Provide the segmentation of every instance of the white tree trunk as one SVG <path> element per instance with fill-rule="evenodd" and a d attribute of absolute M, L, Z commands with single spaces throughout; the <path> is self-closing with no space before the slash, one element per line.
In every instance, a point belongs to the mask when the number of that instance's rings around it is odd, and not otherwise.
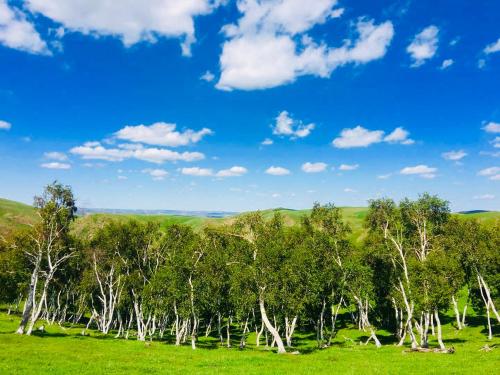
<path fill-rule="evenodd" d="M 437 333 L 437 338 L 440 349 L 444 350 L 445 349 L 446 349 L 444 344 L 442 340 L 442 333 L 438 310 L 435 310 L 434 313 L 436 323 Z"/>
<path fill-rule="evenodd" d="M 457 323 L 457 329 L 461 331 L 462 327 L 460 316 L 460 312 L 458 308 L 458 304 L 456 300 L 454 294 L 452 297 L 452 301 L 454 310 Z"/>
<path fill-rule="evenodd" d="M 259 305 L 262 318 L 263 321 L 266 326 L 267 330 L 270 332 L 274 339 L 277 345 L 279 354 L 286 353 L 286 350 L 282 340 L 278 332 L 274 326 L 272 325 L 267 316 L 266 312 L 263 298 L 261 297 L 259 300 Z"/>

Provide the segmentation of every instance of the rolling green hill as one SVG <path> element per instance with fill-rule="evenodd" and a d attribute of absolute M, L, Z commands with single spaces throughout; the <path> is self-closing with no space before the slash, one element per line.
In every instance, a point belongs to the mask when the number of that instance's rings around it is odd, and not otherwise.
<path fill-rule="evenodd" d="M 25 204 L 0 198 L 0 235 L 6 235 L 19 228 L 35 223 L 37 219 L 35 211 L 33 207 Z"/>
<path fill-rule="evenodd" d="M 80 217 L 75 222 L 75 231 L 80 234 L 84 234 L 93 229 L 102 226 L 106 222 L 112 219 L 122 221 L 133 219 L 140 221 L 154 222 L 163 227 L 176 223 L 189 225 L 198 230 L 207 225 L 218 225 L 231 223 L 235 217 L 219 218 L 208 218 L 196 216 L 164 215 L 122 214 L 106 214 L 96 213 Z M 37 219 L 35 211 L 33 207 L 17 202 L 0 198 L 0 234 L 5 235 L 19 228 L 35 223 Z M 359 240 L 363 238 L 364 231 L 363 226 L 363 221 L 367 213 L 367 207 L 341 207 L 345 219 L 351 226 L 353 230 L 353 239 Z M 308 214 L 311 210 L 296 210 L 284 208 L 275 208 L 261 211 L 265 219 L 271 218 L 274 213 L 278 212 L 282 214 L 287 224 L 291 225 L 299 223 L 302 217 Z M 457 214 L 461 217 L 468 218 L 474 218 L 486 221 L 490 221 L 500 219 L 500 211 L 492 211 L 490 212 L 480 212 Z"/>

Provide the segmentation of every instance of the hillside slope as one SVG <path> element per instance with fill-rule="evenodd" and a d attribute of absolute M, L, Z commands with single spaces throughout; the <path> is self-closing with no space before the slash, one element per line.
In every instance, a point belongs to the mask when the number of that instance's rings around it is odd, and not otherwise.
<path fill-rule="evenodd" d="M 37 219 L 35 211 L 33 207 L 22 203 L 0 198 L 0 235 L 7 235 L 15 230 L 35 223 Z"/>
<path fill-rule="evenodd" d="M 120 221 L 124 221 L 133 219 L 145 222 L 154 222 L 159 224 L 163 228 L 171 224 L 185 224 L 199 230 L 208 225 L 220 225 L 229 224 L 234 221 L 234 217 L 218 218 L 209 218 L 197 216 L 165 215 L 123 214 L 106 214 L 96 213 L 79 217 L 74 224 L 76 233 L 84 235 L 90 231 L 101 226 L 106 222 L 112 219 Z M 34 207 L 17 202 L 0 198 L 0 235 L 5 235 L 19 228 L 35 223 L 37 219 Z M 367 207 L 341 207 L 345 221 L 350 224 L 353 231 L 353 239 L 359 240 L 363 238 L 364 231 L 363 224 L 364 219 L 367 213 Z M 275 208 L 261 211 L 265 219 L 270 219 L 275 212 L 282 214 L 287 225 L 292 225 L 300 223 L 301 218 L 310 213 L 310 209 L 302 210 L 297 210 L 282 208 Z M 465 218 L 474 218 L 486 221 L 490 221 L 500 219 L 500 212 L 496 211 L 486 212 L 455 214 Z"/>

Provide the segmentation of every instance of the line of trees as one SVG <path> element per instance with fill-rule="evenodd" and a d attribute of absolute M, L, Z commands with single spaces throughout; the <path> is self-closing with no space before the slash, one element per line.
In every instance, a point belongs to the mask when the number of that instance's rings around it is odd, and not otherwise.
<path fill-rule="evenodd" d="M 497 307 L 500 302 L 500 221 L 487 225 L 475 220 L 467 220 L 450 215 L 449 203 L 426 193 L 415 200 L 404 200 L 398 204 L 389 199 L 371 200 L 365 221 L 366 233 L 362 241 L 352 241 L 351 227 L 343 220 L 341 210 L 333 205 L 315 205 L 298 225 L 288 226 L 278 212 L 268 221 L 258 212 L 237 216 L 228 225 L 208 227 L 198 232 L 185 225 L 171 225 L 164 229 L 155 224 L 135 221 L 111 221 L 77 237 L 71 229 L 77 213 L 71 188 L 54 182 L 34 201 L 40 220 L 36 225 L 0 243 L 0 300 L 14 309 L 22 309 L 21 320 L 17 333 L 30 335 L 39 320 L 49 324 L 82 323 L 89 328 L 124 338 L 134 337 L 140 341 L 169 338 L 177 345 L 189 342 L 194 350 L 200 335 L 215 335 L 222 345 L 233 346 L 237 330 L 240 349 L 245 347 L 249 333 L 255 332 L 255 345 L 275 346 L 280 354 L 292 347 L 296 329 L 314 331 L 319 348 L 330 346 L 336 334 L 339 312 L 349 312 L 353 322 L 378 348 L 381 344 L 376 332 L 381 327 L 393 332 L 399 346 L 408 343 L 413 349 L 428 348 L 430 335 L 434 335 L 441 350 L 445 350 L 441 329 L 441 317 L 450 307 L 454 311 L 457 329 L 463 329 L 467 323 L 468 304 L 487 317 L 488 337 L 492 338 L 492 324 L 500 323 Z M 458 308 L 458 294 L 466 289 L 468 297 L 463 311 Z"/>

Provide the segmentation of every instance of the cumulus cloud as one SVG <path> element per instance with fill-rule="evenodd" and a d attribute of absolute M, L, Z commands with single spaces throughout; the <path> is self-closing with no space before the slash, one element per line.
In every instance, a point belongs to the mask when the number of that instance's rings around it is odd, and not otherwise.
<path fill-rule="evenodd" d="M 291 172 L 287 169 L 282 167 L 272 166 L 265 171 L 266 174 L 277 176 L 289 175 L 290 173 Z"/>
<path fill-rule="evenodd" d="M 486 132 L 491 133 L 500 133 L 500 123 L 490 122 L 489 121 L 483 128 Z"/>
<path fill-rule="evenodd" d="M 46 159 L 48 159 L 62 161 L 66 161 L 68 158 L 66 154 L 61 152 L 47 152 L 43 154 Z"/>
<path fill-rule="evenodd" d="M 500 37 L 497 41 L 490 44 L 485 47 L 484 52 L 484 53 L 489 54 L 493 53 L 498 52 L 500 51 Z"/>
<path fill-rule="evenodd" d="M 383 138 L 384 132 L 380 130 L 371 131 L 360 126 L 351 129 L 347 128 L 342 130 L 339 137 L 333 140 L 333 145 L 338 148 L 345 148 L 366 147 L 372 144 L 381 142 Z"/>
<path fill-rule="evenodd" d="M 6 121 L 0 120 L 0 130 L 10 130 L 12 126 L 11 123 L 10 123 Z"/>
<path fill-rule="evenodd" d="M 422 30 L 420 33 L 416 34 L 413 40 L 407 48 L 407 52 L 410 54 L 413 61 L 412 67 L 418 67 L 424 64 L 427 60 L 432 58 L 436 54 L 438 47 L 438 38 L 439 30 L 436 26 L 432 25 Z"/>
<path fill-rule="evenodd" d="M 116 138 L 133 142 L 138 142 L 150 145 L 166 146 L 173 147 L 183 146 L 198 142 L 206 135 L 214 134 L 210 129 L 206 128 L 196 131 L 188 129 L 183 132 L 176 131 L 176 124 L 171 124 L 162 122 L 158 122 L 148 126 L 149 125 L 126 126 L 118 131 L 114 134 Z"/>
<path fill-rule="evenodd" d="M 418 175 L 419 177 L 431 179 L 435 177 L 436 176 L 437 168 L 430 167 L 426 165 L 418 165 L 416 166 L 403 168 L 400 172 L 403 175 Z"/>
<path fill-rule="evenodd" d="M 377 178 L 383 180 L 389 179 L 392 175 L 392 173 L 387 173 L 389 174 L 378 175 Z"/>
<path fill-rule="evenodd" d="M 322 162 L 310 163 L 312 162 L 307 162 L 302 165 L 302 171 L 306 172 L 307 173 L 317 173 L 325 171 L 327 167 L 327 164 Z"/>
<path fill-rule="evenodd" d="M 339 170 L 344 171 L 350 171 L 355 170 L 359 168 L 359 164 L 347 165 L 349 164 L 341 164 L 339 168 Z"/>
<path fill-rule="evenodd" d="M 496 148 L 500 148 L 500 137 L 498 136 L 490 142 L 492 143 L 491 144 Z"/>
<path fill-rule="evenodd" d="M 50 162 L 48 163 L 44 163 L 40 165 L 43 168 L 49 169 L 53 169 L 66 170 L 71 168 L 71 165 L 66 163 L 54 162 Z"/>
<path fill-rule="evenodd" d="M 241 176 L 247 173 L 248 171 L 245 167 L 239 166 L 234 166 L 228 169 L 224 169 L 217 172 L 216 175 L 218 177 L 236 177 Z"/>
<path fill-rule="evenodd" d="M 140 172 L 150 175 L 154 181 L 159 181 L 164 180 L 166 176 L 168 176 L 169 172 L 163 169 L 152 169 L 146 168 L 148 169 L 144 169 Z"/>
<path fill-rule="evenodd" d="M 9 6 L 6 0 L 0 0 L 0 44 L 1 44 L 7 47 L 35 54 L 49 55 L 50 53 L 46 43 L 44 42 L 32 23 L 28 21 L 26 15 L 20 9 Z"/>
<path fill-rule="evenodd" d="M 292 119 L 287 111 L 282 111 L 276 118 L 275 126 L 274 124 L 273 129 L 273 134 L 283 136 L 288 136 L 292 138 L 303 138 L 308 136 L 315 127 L 314 123 L 307 124 L 303 124 L 301 121 Z"/>
<path fill-rule="evenodd" d="M 451 151 L 443 153 L 442 156 L 444 159 L 454 161 L 458 161 L 468 155 L 464 150 L 458 150 L 456 151 Z"/>
<path fill-rule="evenodd" d="M 209 71 L 207 70 L 204 74 L 200 76 L 200 79 L 207 82 L 211 82 L 215 79 L 215 75 Z"/>
<path fill-rule="evenodd" d="M 165 37 L 181 38 L 182 55 L 190 56 L 190 45 L 196 41 L 194 21 L 195 16 L 210 14 L 221 2 L 217 0 L 145 0 L 141 1 L 131 0 L 112 1 L 90 0 L 27 0 L 26 4 L 29 10 L 51 19 L 69 31 L 98 36 L 110 36 L 119 38 L 125 46 L 130 46 L 139 42 L 155 43 L 158 38 Z"/>
<path fill-rule="evenodd" d="M 403 128 L 402 127 L 398 127 L 392 132 L 384 138 L 384 141 L 390 143 L 399 143 L 407 145 L 413 144 L 414 142 L 413 140 L 409 138 L 409 132 Z"/>
<path fill-rule="evenodd" d="M 70 153 L 80 156 L 82 159 L 91 160 L 105 160 L 113 162 L 118 162 L 127 159 L 136 159 L 160 164 L 166 162 L 186 161 L 189 162 L 196 161 L 204 159 L 204 154 L 197 152 L 178 152 L 166 149 L 156 148 L 146 148 L 139 145 L 133 148 L 106 148 L 98 142 L 88 142 L 83 145 L 75 147 L 70 150 Z"/>
<path fill-rule="evenodd" d="M 397 143 L 407 145 L 413 144 L 415 142 L 408 137 L 410 133 L 400 126 L 384 138 L 385 132 L 381 130 L 369 130 L 359 125 L 354 128 L 346 128 L 342 130 L 339 137 L 335 138 L 332 142 L 333 146 L 337 148 L 346 148 L 367 147 L 373 144 L 384 142 L 391 143 Z"/>
<path fill-rule="evenodd" d="M 341 16 L 343 12 L 340 8 L 335 8 L 338 0 L 316 0 L 304 6 L 303 0 L 239 0 L 237 4 L 241 17 L 236 24 L 230 24 L 223 27 L 223 31 L 228 40 L 224 43 L 220 60 L 221 76 L 216 86 L 220 89 L 227 90 L 239 89 L 244 90 L 265 89 L 292 82 L 299 76 L 310 75 L 326 78 L 338 67 L 350 63 L 360 64 L 378 59 L 384 56 L 394 34 L 393 25 L 389 21 L 376 25 L 373 20 L 360 19 L 356 25 L 358 40 L 346 40 L 341 47 L 335 48 L 327 46 L 324 42 L 316 42 L 306 33 L 315 26 Z"/>
<path fill-rule="evenodd" d="M 443 70 L 444 70 L 450 67 L 454 64 L 454 60 L 452 59 L 447 59 L 443 61 L 441 66 L 440 69 Z"/>
<path fill-rule="evenodd" d="M 214 174 L 213 173 L 212 169 L 206 168 L 192 167 L 188 167 L 190 168 L 182 168 L 181 171 L 182 174 L 191 176 L 202 177 L 212 176 Z"/>
<path fill-rule="evenodd" d="M 496 167 L 495 165 L 495 167 L 491 167 L 480 170 L 478 173 L 479 176 L 487 177 L 491 180 L 496 181 L 500 180 L 500 167 Z"/>
<path fill-rule="evenodd" d="M 493 200 L 495 199 L 495 195 L 491 194 L 484 194 L 482 195 L 477 195 L 473 197 L 473 199 L 478 200 Z"/>
<path fill-rule="evenodd" d="M 272 139 L 268 138 L 264 139 L 261 143 L 261 145 L 267 146 L 268 145 L 272 145 L 274 143 Z"/>

